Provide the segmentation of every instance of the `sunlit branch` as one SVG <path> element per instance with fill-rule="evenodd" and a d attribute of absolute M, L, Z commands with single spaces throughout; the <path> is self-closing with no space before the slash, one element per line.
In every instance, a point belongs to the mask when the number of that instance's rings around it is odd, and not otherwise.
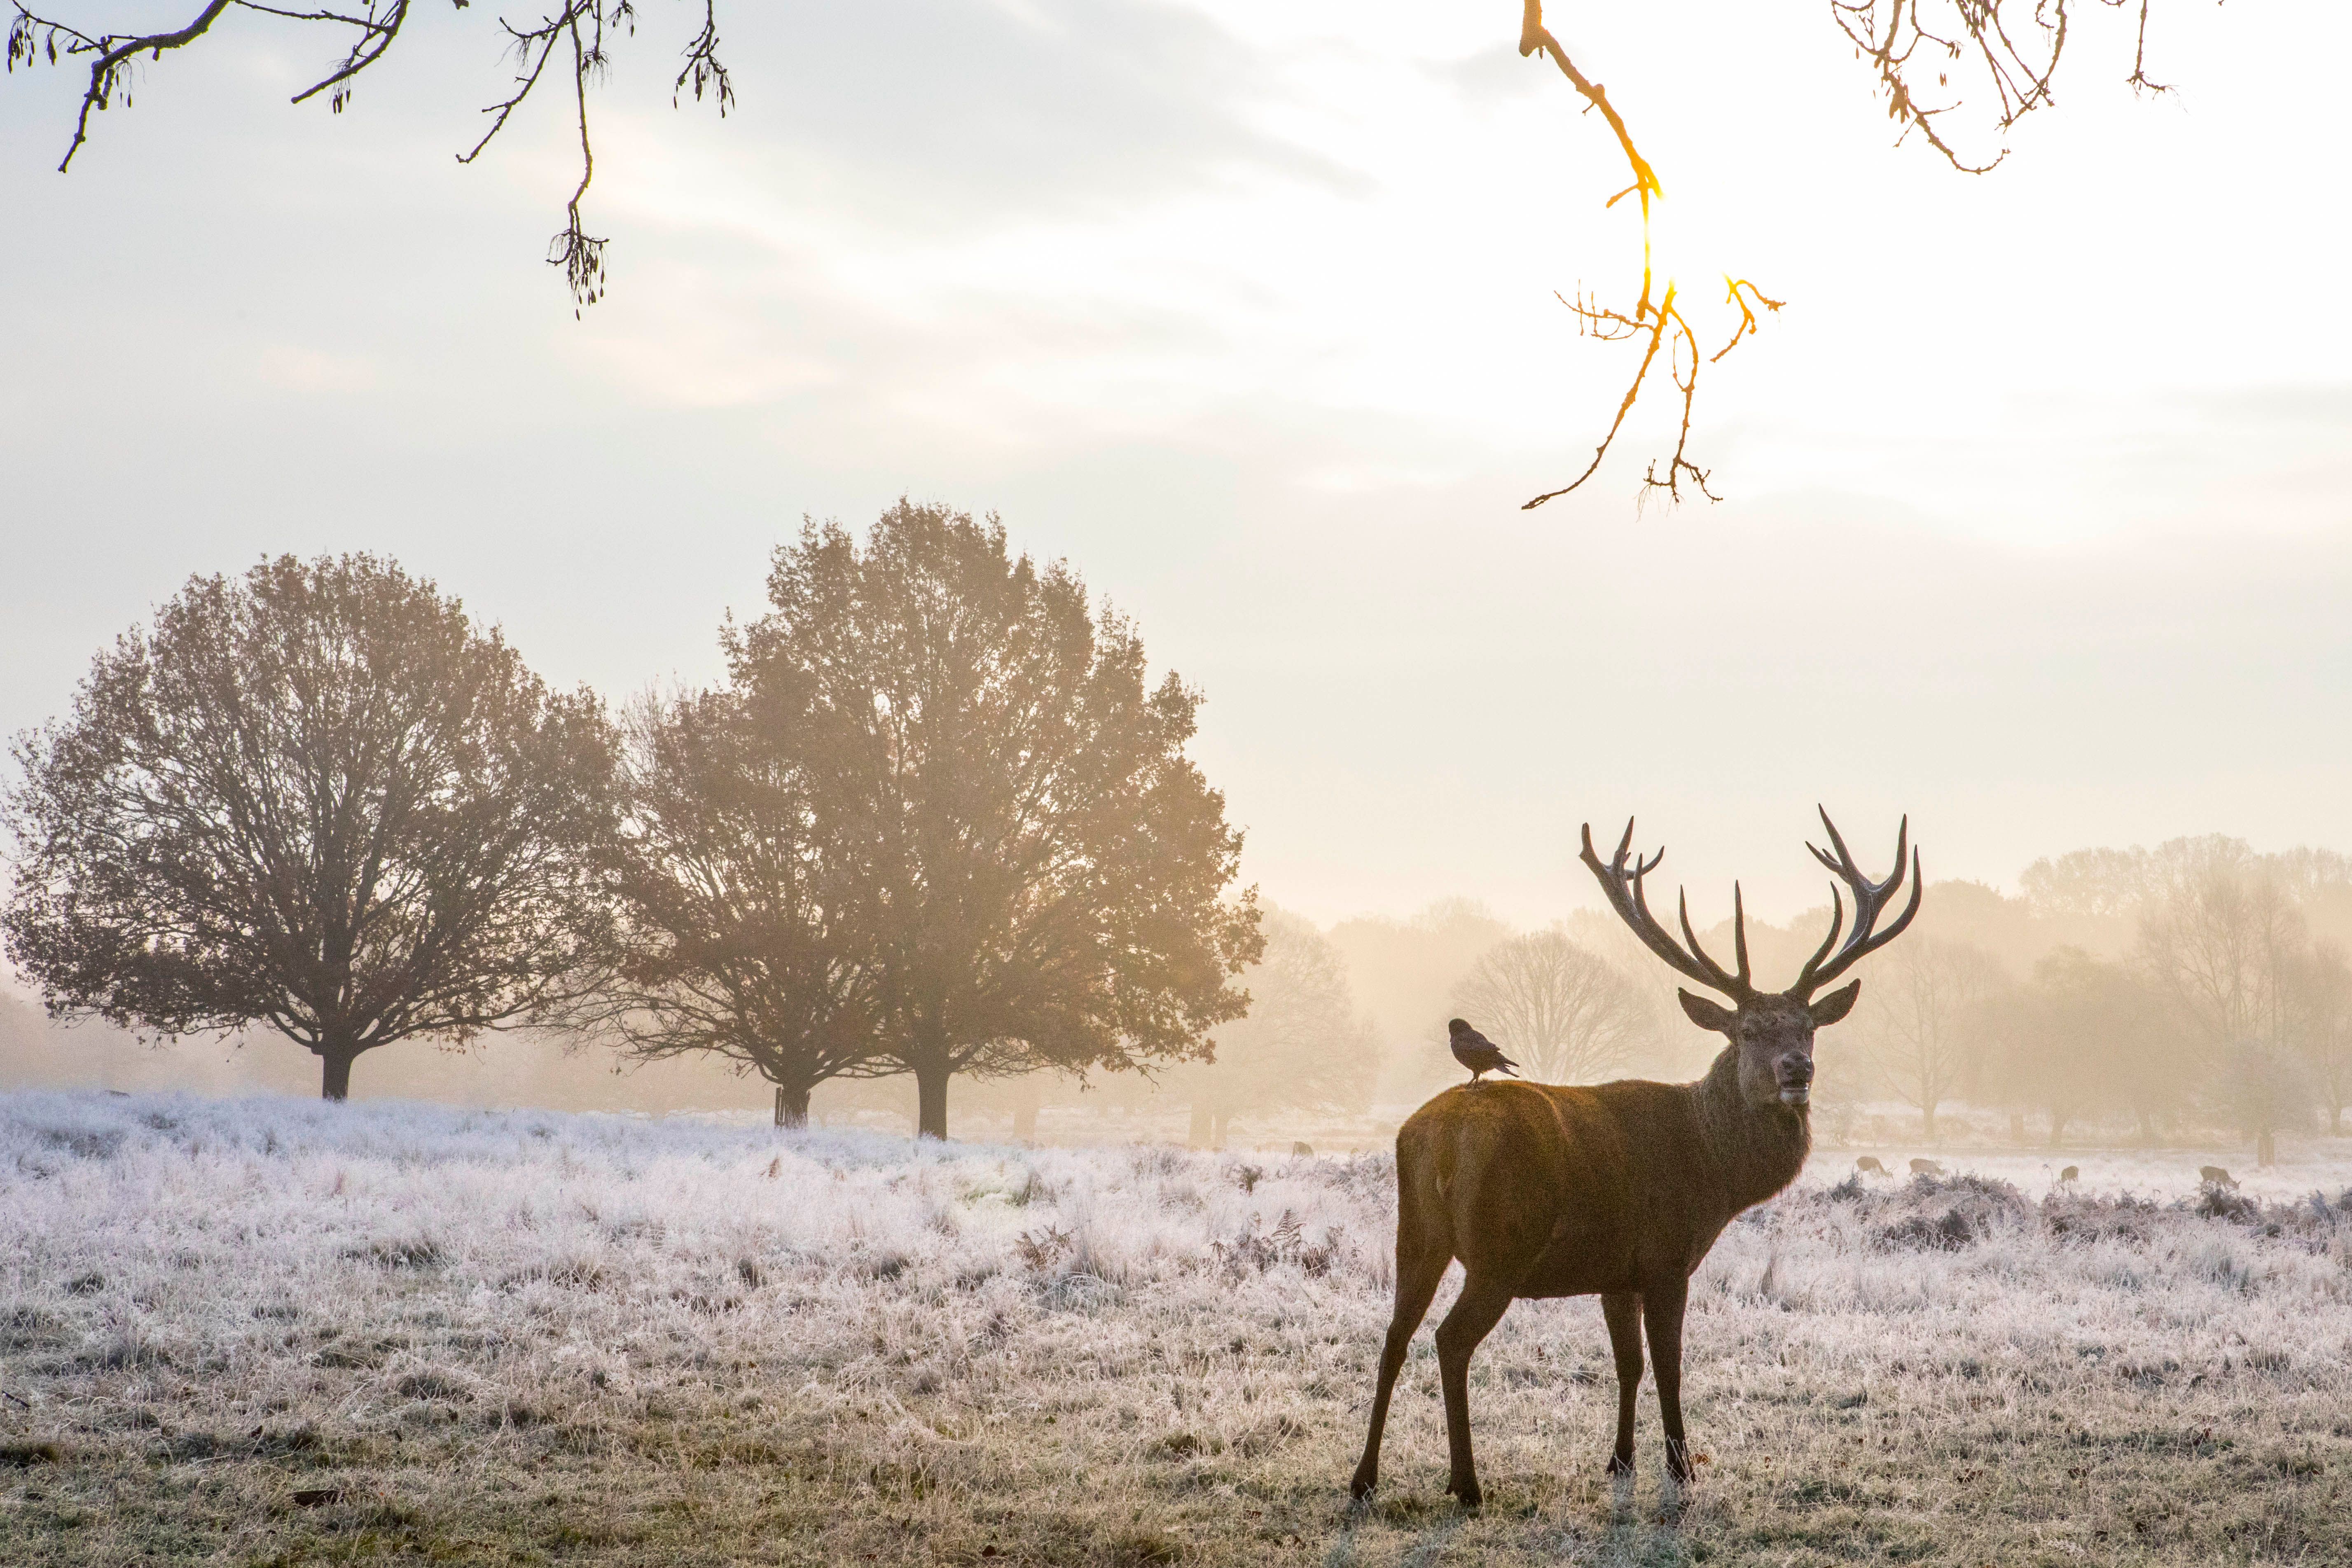
<path fill-rule="evenodd" d="M 1709 363 L 1719 362 L 1746 337 L 1752 335 L 1758 331 L 1758 321 L 1747 295 L 1753 295 L 1754 302 L 1777 314 L 1786 301 L 1772 300 L 1747 279 L 1734 279 L 1726 275 L 1727 301 L 1740 311 L 1742 320 L 1724 347 L 1710 357 Z"/>
<path fill-rule="evenodd" d="M 2002 137 L 2024 116 L 2053 102 L 2052 82 L 2070 36 L 2073 0 L 1829 0 L 1833 19 L 1876 76 L 1901 140 L 1915 132 L 1958 171 L 1984 174 L 2000 163 L 2006 150 L 1974 162 L 1945 137 L 1937 121 L 1961 105 L 1951 81 L 1954 64 L 1964 62 L 1981 77 L 1995 99 L 1994 130 Z M 1706 356 L 1678 306 L 1675 279 L 1665 279 L 1664 299 L 1654 307 L 1649 202 L 1664 195 L 1662 184 L 1602 87 L 1581 72 L 1543 23 L 1540 0 L 1524 0 L 1520 55 L 1545 54 L 1609 125 L 1633 174 L 1633 184 L 1607 199 L 1612 207 L 1628 193 L 1639 197 L 1643 227 L 1642 289 L 1631 312 L 1603 309 L 1581 297 L 1572 303 L 1582 333 L 1607 341 L 1643 335 L 1648 342 L 1612 423 L 1587 468 L 1567 485 L 1523 503 L 1528 510 L 1578 489 L 1598 471 L 1638 400 L 1662 347 L 1667 349 L 1671 376 L 1683 395 L 1676 443 L 1662 478 L 1654 460 L 1645 472 L 1643 494 L 1662 489 L 1677 501 L 1685 480 L 1712 500 L 1706 473 L 1687 457 L 1700 364 L 1717 363 L 1759 330 L 1758 306 L 1777 312 L 1782 306 L 1746 279 L 1726 277 L 1727 300 L 1738 318 L 1723 347 Z M 2146 73 L 2146 42 L 2152 0 L 2100 0 L 2110 7 L 2137 6 L 2135 53 L 2129 83 L 2137 90 L 2167 91 Z M 1932 69 L 1937 102 L 1924 101 L 1915 83 L 1916 72 Z"/>
<path fill-rule="evenodd" d="M 1709 471 L 1699 468 L 1686 457 L 1702 353 L 1696 333 L 1675 305 L 1671 289 L 1660 313 L 1676 327 L 1670 356 L 1670 373 L 1684 395 L 1676 444 L 1664 479 L 1659 479 L 1654 459 L 1646 468 L 1642 494 L 1644 499 L 1656 490 L 1664 489 L 1671 503 L 1681 500 L 1680 486 L 1685 475 L 1708 500 L 1720 500 L 1708 487 Z M 1758 328 L 1755 305 L 1777 313 L 1786 302 L 1767 297 L 1749 281 L 1726 277 L 1727 302 L 1739 310 L 1741 319 L 1724 346 L 1705 360 L 1706 364 L 1718 363 Z M 1681 367 L 1686 353 L 1688 367 L 1686 375 Z"/>
<path fill-rule="evenodd" d="M 1523 0 L 1522 57 L 1542 51 L 1610 125 L 1632 170 L 1634 183 L 1608 198 L 1610 207 L 1631 193 L 1641 206 L 1643 258 L 1640 293 L 1631 312 L 1604 308 L 1582 296 L 1567 303 L 1578 317 L 1580 334 L 1612 342 L 1642 335 L 1648 340 L 1612 423 L 1585 469 L 1567 485 L 1531 498 L 1521 510 L 1531 510 L 1580 487 L 1599 470 L 1639 398 L 1662 348 L 1668 352 L 1670 375 L 1683 395 L 1677 441 L 1664 479 L 1658 477 L 1654 460 L 1648 466 L 1642 494 L 1662 489 L 1678 502 L 1685 479 L 1711 500 L 1706 474 L 1686 457 L 1701 355 L 1696 334 L 1677 305 L 1677 285 L 1672 278 L 1665 279 L 1664 298 L 1653 304 L 1654 276 L 1650 228 L 1650 200 L 1664 196 L 1663 186 L 1601 84 L 1592 81 L 1579 69 L 1543 24 L 1539 0 Z M 1706 363 L 1718 361 L 1757 327 L 1755 303 L 1777 312 L 1782 302 L 1769 299 L 1751 283 L 1726 279 L 1728 299 L 1742 318 L 1728 342 Z"/>
<path fill-rule="evenodd" d="M 1664 195 L 1653 169 L 1636 147 L 1620 114 L 1609 101 L 1603 85 L 1591 81 L 1576 67 L 1542 21 L 1541 0 L 1523 0 L 1523 26 L 1518 49 L 1522 57 L 1531 56 L 1539 50 L 1549 56 L 1562 73 L 1593 107 L 1600 110 L 1616 136 L 1633 171 L 1634 184 L 1612 196 L 1607 205 L 1612 205 L 1626 194 L 1638 194 L 1646 213 L 1649 197 Z"/>
<path fill-rule="evenodd" d="M 1642 493 L 1643 500 L 1654 490 L 1664 489 L 1671 503 L 1680 501 L 1682 477 L 1687 474 L 1700 493 L 1711 500 L 1720 500 L 1707 487 L 1708 473 L 1685 457 L 1701 360 L 1696 335 L 1675 305 L 1672 285 L 1660 309 L 1661 323 L 1671 320 L 1675 329 L 1670 357 L 1669 374 L 1684 395 L 1676 445 L 1664 479 L 1657 478 L 1654 459 L 1646 467 Z M 1728 351 L 1753 324 L 1750 316 L 1717 357 Z M 1689 360 L 1687 375 L 1681 369 L 1685 353 Z"/>
<path fill-rule="evenodd" d="M 1580 333 L 1613 341 L 1646 331 L 1649 341 L 1615 416 L 1586 469 L 1567 486 L 1538 496 L 1523 504 L 1522 510 L 1530 510 L 1577 489 L 1597 471 L 1636 401 L 1664 340 L 1670 315 L 1678 321 L 1680 316 L 1674 311 L 1675 287 L 1670 280 L 1661 306 L 1633 317 L 1589 304 L 1563 300 L 1580 318 Z"/>

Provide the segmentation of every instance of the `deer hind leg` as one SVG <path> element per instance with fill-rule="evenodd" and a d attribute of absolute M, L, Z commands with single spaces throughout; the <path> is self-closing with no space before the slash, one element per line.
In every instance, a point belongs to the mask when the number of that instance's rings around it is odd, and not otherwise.
<path fill-rule="evenodd" d="M 1351 1496 L 1360 1500 L 1377 1486 L 1380 1451 L 1393 1388 L 1408 1351 L 1410 1340 L 1423 1319 L 1452 1259 L 1450 1251 L 1440 1245 L 1412 1249 L 1401 1243 L 1397 1262 L 1394 1309 L 1383 1348 L 1365 1449 L 1350 1484 Z"/>
<path fill-rule="evenodd" d="M 1619 1394 L 1619 1411 L 1615 1444 L 1606 1470 L 1612 1477 L 1633 1474 L 1634 1449 L 1634 1424 L 1638 1389 L 1643 1368 L 1641 1332 L 1642 1296 L 1633 1292 L 1612 1292 L 1602 1295 L 1602 1306 L 1614 1359 Z"/>
<path fill-rule="evenodd" d="M 1499 1321 L 1514 1298 L 1514 1287 L 1490 1273 L 1469 1273 L 1461 1294 L 1434 1334 L 1449 1436 L 1450 1476 L 1447 1490 L 1465 1508 L 1477 1509 L 1483 1498 L 1473 1460 L 1466 1382 L 1469 1360 L 1477 1346 Z"/>

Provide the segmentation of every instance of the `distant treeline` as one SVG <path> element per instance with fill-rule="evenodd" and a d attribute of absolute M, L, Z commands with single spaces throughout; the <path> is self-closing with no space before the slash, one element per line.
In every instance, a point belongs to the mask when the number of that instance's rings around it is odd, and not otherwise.
<path fill-rule="evenodd" d="M 1852 1021 L 1822 1036 L 1814 1117 L 1835 1138 L 1862 1101 L 1892 1098 L 1919 1112 L 1923 1136 L 1935 1142 L 1939 1110 L 1963 1102 L 2007 1112 L 2013 1138 L 2059 1143 L 2072 1126 L 2124 1121 L 2143 1142 L 2224 1130 L 2242 1135 L 2267 1163 L 2279 1132 L 2321 1126 L 2340 1136 L 2352 1081 L 2352 858 L 2323 848 L 2260 855 L 2241 840 L 2218 835 L 2173 840 L 2154 848 L 2086 849 L 2032 864 L 2014 896 L 1972 881 L 1933 884 L 1910 937 L 1864 964 L 1862 1003 Z M 1712 1043 L 1678 1026 L 1668 983 L 1612 919 L 1580 912 L 1544 932 L 1517 935 L 1475 903 L 1451 900 L 1410 921 L 1358 919 L 1332 929 L 1368 1005 L 1389 1038 L 1420 1042 L 1391 1069 L 1388 1090 L 1423 1090 L 1447 1077 L 1437 1041 L 1446 1009 L 1475 1010 L 1490 1034 L 1587 1080 L 1622 1071 L 1695 1072 Z M 1827 903 L 1779 927 L 1749 918 L 1748 938 L 1759 972 L 1793 973 L 1831 919 Z M 1726 946 L 1728 922 L 1701 934 Z"/>

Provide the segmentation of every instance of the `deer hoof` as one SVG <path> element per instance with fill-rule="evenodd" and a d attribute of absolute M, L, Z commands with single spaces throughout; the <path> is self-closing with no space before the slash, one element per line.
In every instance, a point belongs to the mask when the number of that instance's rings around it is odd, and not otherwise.
<path fill-rule="evenodd" d="M 1634 1466 L 1631 1456 L 1612 1454 L 1606 1466 L 1605 1473 L 1612 1478 L 1629 1477 L 1634 1473 Z"/>
<path fill-rule="evenodd" d="M 1483 1508 L 1483 1495 L 1478 1482 L 1473 1479 L 1450 1482 L 1446 1489 L 1465 1510 L 1475 1511 Z"/>
<path fill-rule="evenodd" d="M 1376 1473 L 1360 1468 L 1351 1479 L 1349 1489 L 1351 1500 L 1360 1502 L 1368 1499 L 1376 1488 L 1377 1481 Z"/>

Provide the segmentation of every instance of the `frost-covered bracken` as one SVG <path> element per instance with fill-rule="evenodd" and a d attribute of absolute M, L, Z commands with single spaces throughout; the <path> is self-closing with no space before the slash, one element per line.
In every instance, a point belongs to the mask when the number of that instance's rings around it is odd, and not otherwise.
<path fill-rule="evenodd" d="M 1612 1416 L 1607 1338 L 1591 1301 L 1516 1304 L 1476 1363 L 1477 1398 L 1494 1413 L 1484 1518 L 1465 1523 L 1439 1498 L 1445 1447 L 1426 1335 L 1416 1341 L 1391 1429 L 1388 1489 L 1373 1511 L 1349 1515 L 1343 1489 L 1387 1308 L 1393 1179 L 1387 1156 L 1267 1158 L 1139 1147 L 1035 1151 L 833 1132 L 390 1104 L 27 1094 L 0 1100 L 0 1561 L 303 1560 L 365 1554 L 629 1562 L 914 1560 L 1102 1562 L 1387 1561 L 1438 1542 L 1462 1562 L 1554 1560 L 1580 1552 L 1727 1551 L 1803 1562 L 1875 1552 L 1958 1563 L 2083 1552 L 2164 1562 L 2345 1552 L 2352 1411 L 2352 1222 L 2336 1177 L 2317 1198 L 2200 1197 L 2188 1154 L 2168 1197 L 1987 1180 L 1853 1183 L 1826 1156 L 1793 1192 L 1732 1226 L 1694 1282 L 1688 1335 L 1706 1350 L 1685 1389 L 1707 1450 L 1685 1511 L 1617 1513 L 1592 1457 Z"/>

